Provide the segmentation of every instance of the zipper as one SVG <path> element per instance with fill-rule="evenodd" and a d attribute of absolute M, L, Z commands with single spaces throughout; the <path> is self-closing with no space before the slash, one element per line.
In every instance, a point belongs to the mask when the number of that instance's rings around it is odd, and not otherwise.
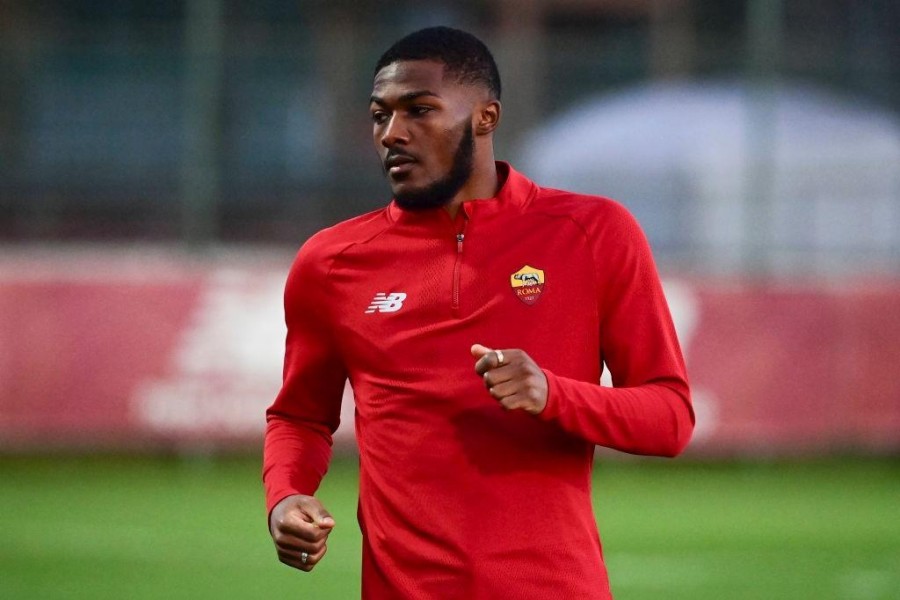
<path fill-rule="evenodd" d="M 456 258 L 453 273 L 453 286 L 451 307 L 455 311 L 459 311 L 460 289 L 460 275 L 463 252 L 463 245 L 465 237 L 465 232 L 466 220 L 463 220 L 462 228 L 456 235 Z"/>

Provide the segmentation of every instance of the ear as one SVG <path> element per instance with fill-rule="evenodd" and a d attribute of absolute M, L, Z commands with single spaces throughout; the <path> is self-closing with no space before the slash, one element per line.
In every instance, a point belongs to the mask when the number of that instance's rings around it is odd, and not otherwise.
<path fill-rule="evenodd" d="M 474 128 L 476 135 L 486 135 L 491 133 L 496 129 L 499 124 L 501 115 L 501 103 L 497 100 L 489 100 L 481 105 L 477 113 Z"/>

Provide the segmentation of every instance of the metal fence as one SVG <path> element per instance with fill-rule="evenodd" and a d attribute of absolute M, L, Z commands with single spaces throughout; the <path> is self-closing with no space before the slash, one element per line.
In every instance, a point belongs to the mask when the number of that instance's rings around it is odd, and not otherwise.
<path fill-rule="evenodd" d="M 648 139 L 638 137 L 638 127 L 624 128 L 600 153 L 578 144 L 594 175 L 571 183 L 587 192 L 614 196 L 637 212 L 662 260 L 701 272 L 833 272 L 900 269 L 900 5 L 890 0 L 865 2 L 761 0 L 708 3 L 698 0 L 582 1 L 376 2 L 173 0 L 158 3 L 43 0 L 0 3 L 0 240 L 7 242 L 77 240 L 164 240 L 192 245 L 238 241 L 297 243 L 319 227 L 385 203 L 389 193 L 371 147 L 366 107 L 373 63 L 390 42 L 415 27 L 443 23 L 474 30 L 495 50 L 505 80 L 504 123 L 497 142 L 500 157 L 533 166 L 540 183 L 569 182 L 530 157 L 552 143 L 546 126 L 595 103 L 601 117 L 605 101 L 658 85 L 697 85 L 706 90 L 732 81 L 745 88 L 740 135 L 724 128 L 711 138 L 687 138 L 669 152 L 694 159 L 671 165 L 668 179 L 650 180 L 646 175 L 659 139 L 683 124 L 700 130 L 708 115 L 677 114 Z M 801 103 L 786 113 L 782 95 L 800 85 L 812 90 L 810 98 L 830 93 L 836 101 L 816 106 L 840 106 L 869 124 L 861 130 L 843 130 L 836 120 L 809 125 L 805 131 L 819 131 L 818 153 L 785 145 L 784 134 L 809 117 Z M 741 147 L 730 170 L 718 165 L 730 142 Z M 626 162 L 628 145 L 646 150 Z M 853 147 L 852 157 L 826 150 Z"/>

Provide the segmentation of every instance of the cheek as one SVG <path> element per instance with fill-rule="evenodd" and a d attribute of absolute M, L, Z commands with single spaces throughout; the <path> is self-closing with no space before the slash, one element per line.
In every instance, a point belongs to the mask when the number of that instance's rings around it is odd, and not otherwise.
<path fill-rule="evenodd" d="M 434 155 L 443 167 L 452 164 L 461 140 L 460 134 L 453 129 L 441 129 L 439 136 L 435 136 Z"/>

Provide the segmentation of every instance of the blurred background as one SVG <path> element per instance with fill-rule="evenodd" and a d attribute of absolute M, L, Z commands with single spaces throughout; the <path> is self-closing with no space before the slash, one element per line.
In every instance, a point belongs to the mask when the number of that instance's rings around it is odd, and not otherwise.
<path fill-rule="evenodd" d="M 367 104 L 375 60 L 394 40 L 415 29 L 439 23 L 471 30 L 492 48 L 504 79 L 503 120 L 496 153 L 542 185 L 614 197 L 634 212 L 651 240 L 688 363 L 698 418 L 696 436 L 684 457 L 672 463 L 600 452 L 595 485 L 596 510 L 617 598 L 900 598 L 900 182 L 900 4 L 893 0 L 488 0 L 472 1 L 0 0 L 0 598 L 255 598 L 279 593 L 326 599 L 359 596 L 359 535 L 355 525 L 355 455 L 352 396 L 348 389 L 334 466 L 322 492 L 341 523 L 327 562 L 308 577 L 278 565 L 266 534 L 259 465 L 264 410 L 279 389 L 284 331 L 280 299 L 287 270 L 300 244 L 318 229 L 385 204 L 390 195 L 372 146 Z"/>

